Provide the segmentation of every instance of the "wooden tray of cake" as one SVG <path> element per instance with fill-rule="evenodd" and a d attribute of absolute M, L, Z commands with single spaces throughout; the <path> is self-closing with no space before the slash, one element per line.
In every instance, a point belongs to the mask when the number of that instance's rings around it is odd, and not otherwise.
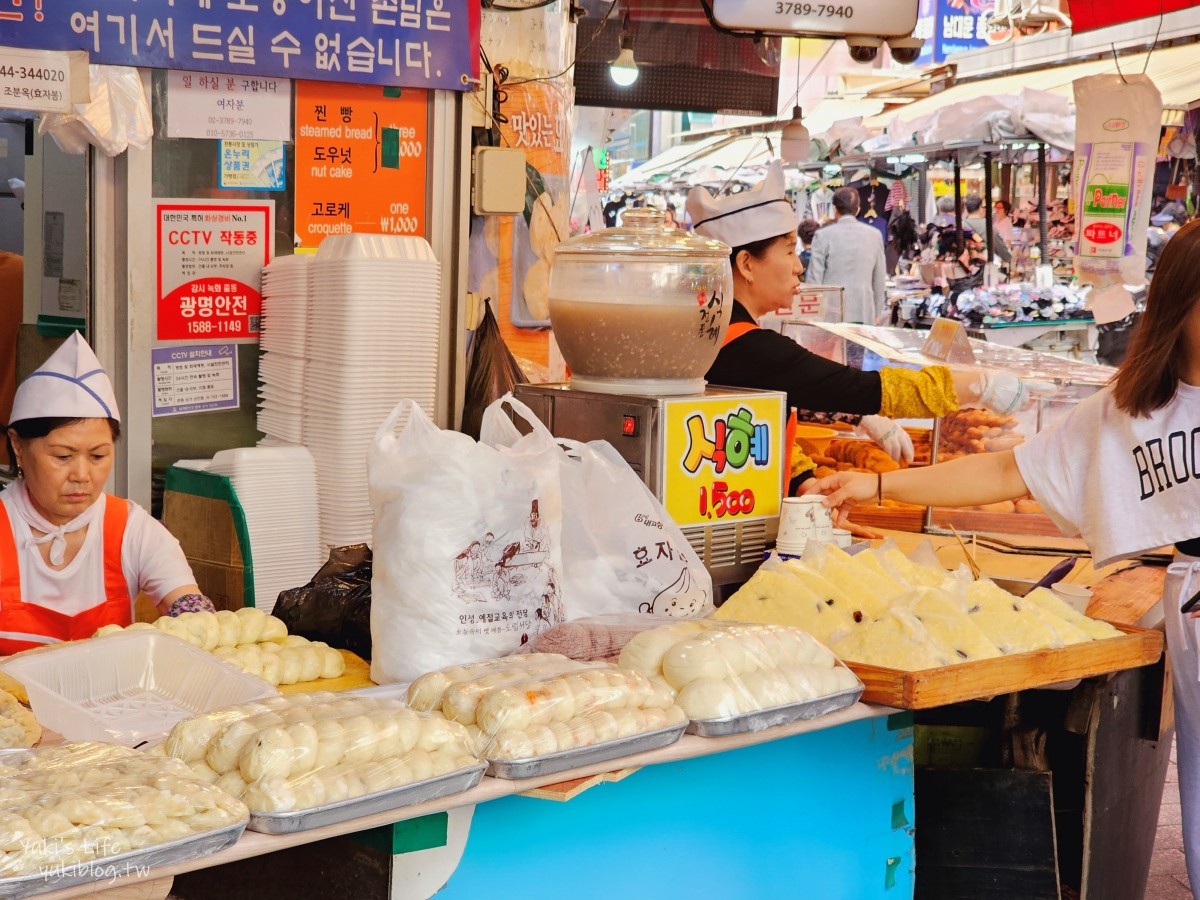
<path fill-rule="evenodd" d="M 866 687 L 860 700 L 906 709 L 924 709 L 962 701 L 982 699 L 1032 688 L 1044 687 L 1066 681 L 1149 665 L 1158 661 L 1163 652 L 1164 636 L 1161 632 L 1111 622 L 1124 635 L 1053 649 L 1036 651 L 918 671 L 906 671 L 845 661 Z"/>
<path fill-rule="evenodd" d="M 934 522 L 936 528 L 952 525 L 961 532 L 972 532 L 1048 536 L 1061 536 L 1061 532 L 1048 516 L 1038 513 L 996 512 L 969 509 L 934 508 Z M 853 508 L 849 517 L 853 522 L 864 527 L 916 532 L 924 530 L 925 507 L 906 505 L 860 505 Z"/>

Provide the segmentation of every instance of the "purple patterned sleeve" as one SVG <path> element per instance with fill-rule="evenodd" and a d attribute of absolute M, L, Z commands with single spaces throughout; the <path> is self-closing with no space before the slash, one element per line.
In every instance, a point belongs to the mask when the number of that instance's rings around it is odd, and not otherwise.
<path fill-rule="evenodd" d="M 181 595 L 173 601 L 167 613 L 168 616 L 174 617 L 186 612 L 198 612 L 202 611 L 215 612 L 215 605 L 205 596 L 198 593 Z"/>

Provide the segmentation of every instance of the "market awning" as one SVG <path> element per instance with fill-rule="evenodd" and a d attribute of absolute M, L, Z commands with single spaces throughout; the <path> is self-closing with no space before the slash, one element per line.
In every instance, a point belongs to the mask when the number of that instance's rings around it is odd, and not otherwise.
<path fill-rule="evenodd" d="M 627 172 L 612 182 L 615 188 L 624 188 L 651 183 L 670 174 L 686 164 L 690 160 L 705 153 L 712 148 L 735 140 L 734 136 L 724 133 L 711 135 L 696 141 L 676 145 L 667 149 Z"/>
<path fill-rule="evenodd" d="M 1103 59 L 963 83 L 948 88 L 925 99 L 913 102 L 897 113 L 876 117 L 866 122 L 869 127 L 880 128 L 894 121 L 915 121 L 947 107 L 982 97 L 1018 96 L 1026 88 L 1059 94 L 1073 101 L 1073 82 L 1079 78 L 1097 74 L 1118 72 L 1118 62 L 1108 57 Z M 1119 57 L 1119 71 L 1129 74 L 1145 72 L 1152 78 L 1162 94 L 1164 105 L 1168 110 L 1187 110 L 1200 105 L 1200 83 L 1195 74 L 1200 64 L 1200 42 Z"/>

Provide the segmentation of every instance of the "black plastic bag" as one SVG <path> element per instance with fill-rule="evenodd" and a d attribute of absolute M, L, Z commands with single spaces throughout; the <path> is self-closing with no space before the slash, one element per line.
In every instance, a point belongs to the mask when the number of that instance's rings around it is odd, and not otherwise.
<path fill-rule="evenodd" d="M 335 648 L 349 650 L 365 660 L 370 660 L 372 647 L 370 627 L 372 554 L 367 544 L 357 544 L 332 549 L 328 560 L 307 585 L 281 592 L 272 614 L 285 622 L 289 632 L 316 641 L 322 641 Z"/>
<path fill-rule="evenodd" d="M 502 337 L 490 303 L 485 303 L 484 315 L 473 336 L 466 384 L 461 431 L 475 439 L 479 439 L 482 413 L 491 403 L 511 390 L 514 385 L 528 382 Z"/>

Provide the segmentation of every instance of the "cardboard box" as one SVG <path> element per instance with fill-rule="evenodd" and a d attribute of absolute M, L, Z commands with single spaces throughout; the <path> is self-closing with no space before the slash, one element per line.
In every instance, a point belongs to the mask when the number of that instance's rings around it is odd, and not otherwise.
<path fill-rule="evenodd" d="M 163 523 L 179 541 L 201 589 L 212 601 L 218 610 L 254 605 L 252 563 L 244 514 L 228 478 L 217 474 L 171 466 L 168 470 L 164 494 Z"/>

